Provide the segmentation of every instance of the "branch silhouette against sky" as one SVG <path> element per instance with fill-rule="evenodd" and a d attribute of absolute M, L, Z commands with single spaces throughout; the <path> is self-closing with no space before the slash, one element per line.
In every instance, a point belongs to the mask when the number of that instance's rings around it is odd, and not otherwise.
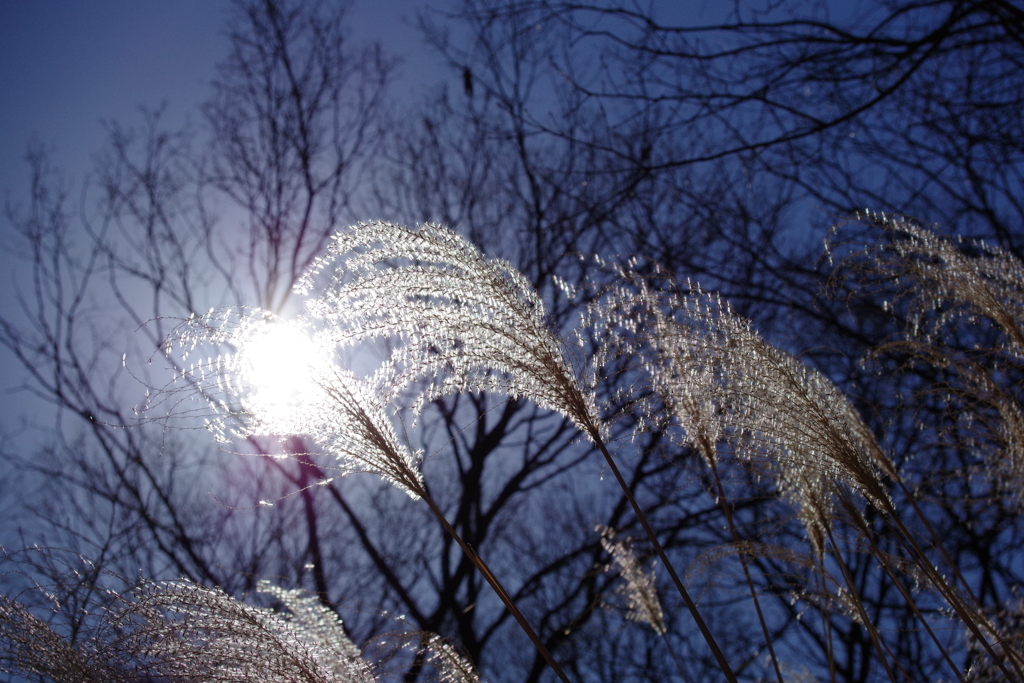
<path fill-rule="evenodd" d="M 825 680 L 844 682 L 1024 679 L 1020 654 L 1023 26 L 1019 4 L 1005 0 L 719 4 L 485 0 L 349 4 L 298 0 L 142 5 L 120 1 L 0 5 L 0 189 L 4 192 L 0 346 L 0 542 L 12 559 L 27 546 L 50 549 L 2 575 L 11 644 L 37 620 L 70 614 L 69 631 L 55 631 L 54 650 L 86 652 L 102 614 L 72 619 L 79 596 L 55 606 L 27 584 L 74 586 L 84 602 L 109 595 L 115 576 L 288 622 L 286 602 L 340 619 L 369 676 L 467 681 Z"/>

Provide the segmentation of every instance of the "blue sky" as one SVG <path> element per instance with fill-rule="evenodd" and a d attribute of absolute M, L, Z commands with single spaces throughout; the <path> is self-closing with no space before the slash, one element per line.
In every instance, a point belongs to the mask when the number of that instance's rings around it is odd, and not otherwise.
<path fill-rule="evenodd" d="M 132 119 L 138 105 L 156 106 L 166 99 L 175 118 L 181 117 L 201 99 L 225 46 L 220 30 L 226 9 L 225 3 L 184 0 L 180 2 L 75 2 L 64 0 L 42 0 L 38 2 L 0 2 L 0 93 L 0 188 L 15 199 L 24 186 L 25 166 L 20 160 L 33 137 L 54 150 L 58 163 L 72 175 L 78 175 L 104 138 L 101 119 Z"/>
<path fill-rule="evenodd" d="M 0 193 L 15 200 L 25 187 L 25 167 L 21 160 L 30 141 L 36 139 L 54 150 L 56 162 L 74 179 L 87 170 L 88 161 L 104 140 L 101 120 L 133 121 L 139 105 L 154 107 L 167 100 L 171 122 L 184 120 L 206 96 L 206 87 L 227 47 L 222 30 L 230 5 L 223 0 L 0 0 Z M 427 5 L 423 0 L 388 0 L 384 2 L 356 2 L 349 11 L 353 39 L 380 41 L 389 52 L 403 56 L 405 77 L 415 83 L 430 80 L 435 63 L 423 53 L 415 25 L 415 13 Z"/>

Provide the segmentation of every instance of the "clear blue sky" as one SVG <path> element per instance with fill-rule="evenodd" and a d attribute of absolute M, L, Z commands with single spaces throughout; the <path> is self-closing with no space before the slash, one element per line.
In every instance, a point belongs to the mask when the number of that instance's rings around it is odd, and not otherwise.
<path fill-rule="evenodd" d="M 33 137 L 54 149 L 57 161 L 73 178 L 85 171 L 90 156 L 98 149 L 104 137 L 100 121 L 106 119 L 132 120 L 139 104 L 154 107 L 167 100 L 172 121 L 183 119 L 204 99 L 217 62 L 226 54 L 227 45 L 221 31 L 230 6 L 223 0 L 0 0 L 0 193 L 15 200 L 25 186 L 23 156 L 27 145 Z M 406 77 L 417 82 L 429 80 L 434 63 L 423 51 L 414 25 L 416 11 L 427 6 L 425 0 L 368 0 L 355 3 L 349 13 L 355 40 L 380 40 L 388 51 L 404 56 Z"/>
<path fill-rule="evenodd" d="M 202 0 L 77 2 L 69 0 L 42 0 L 30 2 L 1 1 L 0 6 L 0 157 L 0 188 L 15 199 L 24 185 L 23 153 L 32 137 L 55 149 L 57 162 L 76 176 L 103 140 L 102 119 L 131 119 L 138 105 L 154 106 L 167 99 L 175 116 L 181 116 L 201 100 L 216 63 L 226 48 L 220 32 L 227 5 Z"/>

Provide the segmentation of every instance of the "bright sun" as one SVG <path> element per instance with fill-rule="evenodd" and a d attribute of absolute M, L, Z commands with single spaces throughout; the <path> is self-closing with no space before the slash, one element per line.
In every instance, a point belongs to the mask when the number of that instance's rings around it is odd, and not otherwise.
<path fill-rule="evenodd" d="M 301 413 L 318 392 L 318 381 L 323 370 L 323 352 L 309 335 L 295 324 L 279 320 L 267 326 L 266 330 L 249 341 L 238 352 L 243 377 L 249 392 L 249 408 L 270 427 L 287 431 L 301 419 Z"/>

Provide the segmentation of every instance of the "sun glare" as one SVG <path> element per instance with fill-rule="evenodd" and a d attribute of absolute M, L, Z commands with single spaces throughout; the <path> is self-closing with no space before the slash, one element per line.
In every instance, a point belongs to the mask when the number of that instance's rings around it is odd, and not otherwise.
<path fill-rule="evenodd" d="M 318 382 L 326 366 L 323 352 L 309 334 L 293 323 L 278 321 L 268 326 L 266 331 L 250 340 L 239 350 L 242 373 L 249 390 L 249 408 L 269 426 L 278 425 L 284 431 L 297 422 L 301 413 L 318 392 Z"/>

